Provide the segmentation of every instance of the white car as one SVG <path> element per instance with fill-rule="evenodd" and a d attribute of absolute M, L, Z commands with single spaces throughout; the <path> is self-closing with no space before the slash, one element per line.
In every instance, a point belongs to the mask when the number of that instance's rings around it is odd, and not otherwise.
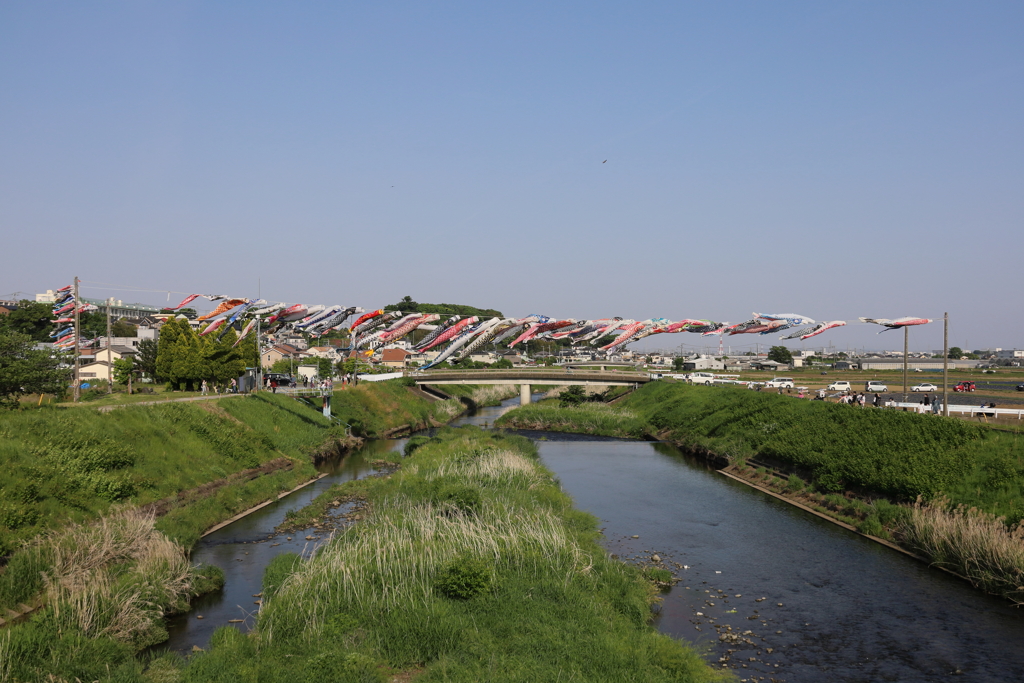
<path fill-rule="evenodd" d="M 885 384 L 880 381 L 873 381 L 875 380 L 866 382 L 865 391 L 868 392 L 887 392 L 888 388 Z"/>
<path fill-rule="evenodd" d="M 795 385 L 794 380 L 791 378 L 780 377 L 782 378 L 774 378 L 764 384 L 765 388 L 787 388 L 792 389 Z"/>
<path fill-rule="evenodd" d="M 828 391 L 851 391 L 851 386 L 848 381 L 835 381 L 826 387 Z"/>
<path fill-rule="evenodd" d="M 922 383 L 912 387 L 911 390 L 913 392 L 935 392 L 939 389 L 937 386 L 931 383 Z"/>
<path fill-rule="evenodd" d="M 715 378 L 714 374 L 709 373 L 695 372 L 690 374 L 689 381 L 693 384 L 713 385 Z"/>

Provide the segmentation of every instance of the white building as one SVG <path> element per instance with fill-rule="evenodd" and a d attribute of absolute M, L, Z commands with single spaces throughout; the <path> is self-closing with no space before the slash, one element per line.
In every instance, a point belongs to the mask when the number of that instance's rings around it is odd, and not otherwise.
<path fill-rule="evenodd" d="M 1020 359 L 1024 358 L 1024 350 L 1014 349 L 1001 349 L 996 352 L 996 357 L 1001 358 Z"/>

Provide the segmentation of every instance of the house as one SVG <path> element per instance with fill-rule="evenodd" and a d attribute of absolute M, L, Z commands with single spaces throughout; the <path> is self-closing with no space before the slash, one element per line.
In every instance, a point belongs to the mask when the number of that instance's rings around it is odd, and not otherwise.
<path fill-rule="evenodd" d="M 395 368 L 404 368 L 407 362 L 407 358 L 411 355 L 407 350 L 396 348 L 387 348 L 382 351 L 380 363 L 385 366 Z"/>
<path fill-rule="evenodd" d="M 137 349 L 131 347 L 120 345 L 112 345 L 109 349 L 104 346 L 98 349 L 94 353 L 94 357 L 97 362 L 104 362 L 111 363 L 122 358 L 129 357 L 134 357 L 137 353 Z"/>
<path fill-rule="evenodd" d="M 111 364 L 106 361 L 100 361 L 98 362 L 90 362 L 79 367 L 79 377 L 84 382 L 92 380 L 99 380 L 111 382 Z"/>
<path fill-rule="evenodd" d="M 337 360 L 339 356 L 338 351 L 335 347 L 329 346 L 318 346 L 314 347 L 309 347 L 305 349 L 304 354 L 307 357 L 326 358 L 330 360 Z"/>
<path fill-rule="evenodd" d="M 283 358 L 299 358 L 299 353 L 297 349 L 287 344 L 278 344 L 266 350 L 261 355 L 261 363 L 266 368 L 272 367 L 277 361 Z"/>

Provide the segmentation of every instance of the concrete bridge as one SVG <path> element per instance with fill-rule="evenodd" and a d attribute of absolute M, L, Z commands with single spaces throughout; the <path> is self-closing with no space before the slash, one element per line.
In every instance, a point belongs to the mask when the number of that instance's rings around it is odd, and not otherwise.
<path fill-rule="evenodd" d="M 623 386 L 636 387 L 651 380 L 650 374 L 645 372 L 632 372 L 597 369 L 591 370 L 578 370 L 558 368 L 520 368 L 516 369 L 449 370 L 410 371 L 405 375 L 413 378 L 418 385 L 470 384 L 474 385 L 487 384 L 510 384 L 519 385 L 521 405 L 528 405 L 531 401 L 532 385 Z"/>

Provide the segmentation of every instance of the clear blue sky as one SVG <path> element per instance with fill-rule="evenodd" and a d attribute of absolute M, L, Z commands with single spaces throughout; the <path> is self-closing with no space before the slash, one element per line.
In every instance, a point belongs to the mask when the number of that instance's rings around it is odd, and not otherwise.
<path fill-rule="evenodd" d="M 702 317 L 739 322 L 754 312 L 798 312 L 820 320 L 952 314 L 955 345 L 1024 347 L 1024 225 L 1024 4 L 1018 2 L 696 3 L 512 3 L 6 2 L 0 5 L 0 216 L 3 244 L 0 296 L 63 286 L 74 277 L 144 289 L 254 295 L 280 300 L 377 307 L 409 294 L 418 301 L 462 303 L 564 317 Z M 902 336 L 858 325 L 817 338 L 840 346 L 897 347 Z M 167 295 L 93 288 L 83 293 L 161 304 Z M 913 331 L 914 347 L 941 347 L 939 324 Z M 677 335 L 663 343 L 698 343 L 693 335 Z M 731 338 L 738 343 L 770 342 L 774 337 Z"/>

